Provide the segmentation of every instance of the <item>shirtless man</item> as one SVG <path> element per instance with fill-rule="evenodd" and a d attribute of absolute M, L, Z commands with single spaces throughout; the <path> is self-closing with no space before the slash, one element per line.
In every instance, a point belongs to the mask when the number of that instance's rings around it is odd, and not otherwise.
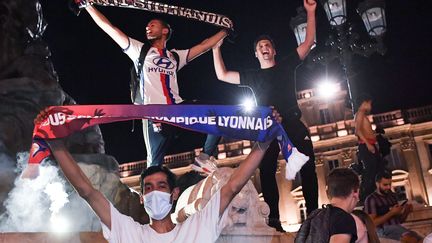
<path fill-rule="evenodd" d="M 362 174 L 362 178 L 360 188 L 360 201 L 364 203 L 364 201 L 368 195 L 374 192 L 376 188 L 375 183 L 375 177 L 378 171 L 382 169 L 381 160 L 376 144 L 377 143 L 375 134 L 373 130 L 370 122 L 367 116 L 370 114 L 372 107 L 372 98 L 367 95 L 360 95 L 357 100 L 357 104 L 359 105 L 357 113 L 355 115 L 355 133 L 358 138 L 358 159 L 363 162 L 364 169 Z"/>

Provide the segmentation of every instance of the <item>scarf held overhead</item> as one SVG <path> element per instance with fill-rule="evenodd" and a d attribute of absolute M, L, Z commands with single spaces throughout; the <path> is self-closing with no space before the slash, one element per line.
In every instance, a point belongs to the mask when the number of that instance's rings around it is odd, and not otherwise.
<path fill-rule="evenodd" d="M 85 7 L 86 4 L 93 4 L 103 6 L 110 6 L 139 9 L 152 12 L 165 14 L 188 18 L 189 19 L 193 19 L 227 29 L 233 30 L 233 22 L 229 18 L 224 15 L 197 10 L 178 6 L 170 5 L 163 3 L 145 0 L 85 0 L 87 1 L 79 0 L 74 0 L 79 6 L 81 8 Z"/>
<path fill-rule="evenodd" d="M 277 139 L 283 155 L 288 162 L 287 167 L 287 178 L 292 179 L 295 174 L 307 160 L 307 156 L 299 153 L 289 139 L 282 126 L 271 117 L 272 110 L 267 107 L 257 107 L 252 111 L 246 112 L 244 106 L 206 105 L 74 105 L 72 106 L 52 106 L 47 111 L 46 118 L 35 125 L 33 133 L 33 142 L 30 154 L 29 163 L 38 164 L 51 154 L 49 148 L 43 140 L 67 137 L 73 133 L 95 125 L 137 119 L 147 119 L 170 124 L 185 129 L 238 139 L 243 139 L 263 142 Z"/>

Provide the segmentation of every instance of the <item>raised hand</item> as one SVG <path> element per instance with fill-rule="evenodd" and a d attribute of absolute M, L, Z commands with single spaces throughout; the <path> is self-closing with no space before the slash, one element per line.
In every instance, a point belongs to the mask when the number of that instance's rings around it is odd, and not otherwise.
<path fill-rule="evenodd" d="M 223 43 L 224 41 L 224 39 L 222 39 L 216 43 L 212 48 L 213 49 L 219 49 Z"/>
<path fill-rule="evenodd" d="M 40 111 L 40 113 L 38 114 L 34 120 L 34 123 L 35 125 L 41 123 L 42 121 L 47 119 L 48 117 L 48 112 L 49 108 L 45 108 L 44 110 Z"/>
<path fill-rule="evenodd" d="M 307 12 L 314 11 L 315 11 L 317 3 L 315 0 L 304 0 L 304 8 L 305 8 Z"/>

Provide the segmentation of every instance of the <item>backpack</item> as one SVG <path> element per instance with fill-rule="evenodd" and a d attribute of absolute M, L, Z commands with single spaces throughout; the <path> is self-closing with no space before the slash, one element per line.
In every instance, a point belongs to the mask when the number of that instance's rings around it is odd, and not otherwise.
<path fill-rule="evenodd" d="M 130 83 L 130 87 L 131 97 L 132 103 L 140 103 L 137 96 L 140 82 L 140 76 L 142 73 L 143 66 L 145 59 L 146 56 L 148 52 L 151 47 L 150 43 L 146 42 L 142 47 L 140 53 L 140 55 L 138 59 L 138 65 L 136 70 L 133 64 L 131 68 L 130 69 L 130 77 L 131 75 Z M 173 55 L 178 65 L 179 61 L 179 56 L 176 52 L 172 52 Z M 178 66 L 177 64 L 177 68 L 176 72 L 178 70 Z"/>
<path fill-rule="evenodd" d="M 325 205 L 324 204 L 322 209 L 317 209 L 312 212 L 302 224 L 297 234 L 295 239 L 295 243 L 325 243 L 329 242 L 330 238 L 330 213 L 332 206 L 329 204 Z"/>
<path fill-rule="evenodd" d="M 378 134 L 376 137 L 379 149 L 379 151 L 382 157 L 384 157 L 390 154 L 392 145 L 387 138 L 382 135 L 383 134 Z"/>

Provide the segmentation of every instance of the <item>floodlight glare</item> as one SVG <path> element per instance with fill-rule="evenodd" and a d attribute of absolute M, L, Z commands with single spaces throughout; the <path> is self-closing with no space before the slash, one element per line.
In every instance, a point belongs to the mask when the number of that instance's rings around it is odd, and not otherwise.
<path fill-rule="evenodd" d="M 245 98 L 241 104 L 243 107 L 244 105 L 244 110 L 247 112 L 249 112 L 253 110 L 256 105 L 253 99 L 251 98 Z"/>
<path fill-rule="evenodd" d="M 326 98 L 331 98 L 336 94 L 339 89 L 339 86 L 335 83 L 327 81 L 324 81 L 318 85 L 318 93 L 321 97 Z"/>

